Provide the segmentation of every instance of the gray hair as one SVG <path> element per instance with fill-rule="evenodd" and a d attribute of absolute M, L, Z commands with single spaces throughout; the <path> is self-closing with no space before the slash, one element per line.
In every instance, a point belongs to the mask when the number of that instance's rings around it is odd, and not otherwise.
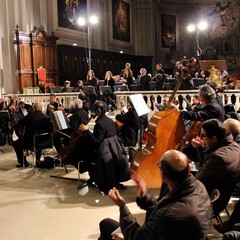
<path fill-rule="evenodd" d="M 216 94 L 213 88 L 207 84 L 205 84 L 201 86 L 200 85 L 199 92 L 202 96 L 203 97 L 209 102 L 213 101 L 216 97 Z"/>
<path fill-rule="evenodd" d="M 76 99 L 75 102 L 75 106 L 79 109 L 81 109 L 83 105 L 83 104 L 81 99 Z"/>

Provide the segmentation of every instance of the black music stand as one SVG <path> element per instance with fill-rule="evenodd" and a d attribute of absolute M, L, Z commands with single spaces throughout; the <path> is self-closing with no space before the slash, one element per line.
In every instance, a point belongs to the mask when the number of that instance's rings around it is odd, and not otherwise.
<path fill-rule="evenodd" d="M 129 89 L 127 85 L 115 85 L 114 87 L 114 91 L 129 91 Z"/>
<path fill-rule="evenodd" d="M 88 95 L 96 95 L 96 92 L 94 87 L 92 86 L 84 86 L 82 87 L 85 94 Z"/>
<path fill-rule="evenodd" d="M 151 81 L 149 82 L 148 83 L 148 89 L 151 90 L 157 90 L 157 82 L 155 81 Z"/>
<path fill-rule="evenodd" d="M 111 94 L 113 94 L 112 90 L 110 86 L 99 86 L 99 88 L 102 94 L 107 97 Z"/>
<path fill-rule="evenodd" d="M 140 91 L 140 89 L 139 85 L 134 84 L 129 86 L 131 92 L 132 91 Z"/>
<path fill-rule="evenodd" d="M 193 82 L 194 89 L 199 89 L 200 86 L 205 84 L 206 82 L 207 81 L 203 78 L 195 78 L 194 77 Z"/>
<path fill-rule="evenodd" d="M 62 93 L 62 87 L 58 86 L 52 86 L 54 87 L 49 87 L 50 91 L 50 93 Z"/>
<path fill-rule="evenodd" d="M 1 110 L 0 113 L 0 121 L 2 119 L 6 121 L 11 121 L 10 115 L 8 110 Z M 4 153 L 4 151 L 0 149 L 0 152 Z"/>
<path fill-rule="evenodd" d="M 178 81 L 176 80 L 178 79 L 172 78 L 174 79 L 170 79 L 166 80 L 166 82 L 164 84 L 165 89 L 168 90 L 174 90 L 176 86 Z"/>

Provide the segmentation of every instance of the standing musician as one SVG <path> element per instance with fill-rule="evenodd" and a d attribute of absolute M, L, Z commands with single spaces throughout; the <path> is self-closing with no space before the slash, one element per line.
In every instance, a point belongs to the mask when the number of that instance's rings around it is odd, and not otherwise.
<path fill-rule="evenodd" d="M 110 189 L 114 187 L 118 188 L 121 187 L 120 182 L 128 180 L 130 178 L 129 171 L 129 166 L 126 154 L 123 145 L 121 141 L 118 137 L 116 133 L 116 128 L 113 120 L 109 118 L 105 115 L 106 111 L 106 107 L 105 103 L 101 101 L 94 102 L 93 111 L 97 118 L 95 124 L 94 128 L 93 133 L 90 131 L 88 125 L 81 124 L 79 129 L 83 132 L 84 138 L 84 142 L 87 142 L 89 147 L 89 154 L 91 158 L 91 161 L 95 161 L 94 176 L 93 182 L 95 181 L 100 190 L 107 194 Z"/>
<path fill-rule="evenodd" d="M 125 68 L 121 70 L 120 76 L 122 81 L 124 82 L 122 83 L 126 83 L 129 86 L 133 84 L 133 71 L 131 69 L 131 65 L 130 63 L 126 63 L 125 66 Z"/>

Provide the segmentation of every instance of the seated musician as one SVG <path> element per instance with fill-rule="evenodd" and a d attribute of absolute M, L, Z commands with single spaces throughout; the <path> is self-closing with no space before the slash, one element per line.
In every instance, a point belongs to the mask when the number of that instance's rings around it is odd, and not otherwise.
<path fill-rule="evenodd" d="M 84 132 L 84 142 L 87 142 L 90 149 L 88 153 L 91 157 L 91 161 L 95 161 L 94 176 L 94 180 L 100 190 L 107 194 L 110 189 L 114 187 L 118 188 L 121 187 L 120 182 L 126 181 L 130 178 L 129 171 L 129 166 L 126 154 L 122 143 L 116 132 L 116 127 L 113 120 L 106 116 L 106 108 L 105 103 L 101 101 L 94 102 L 93 111 L 97 118 L 95 124 L 94 128 L 93 133 L 90 131 L 88 125 L 82 124 L 79 129 Z"/>
<path fill-rule="evenodd" d="M 54 145 L 58 153 L 61 154 L 61 149 L 62 145 L 66 146 L 69 144 L 71 135 L 77 130 L 82 123 L 86 125 L 89 121 L 89 117 L 86 111 L 83 110 L 83 104 L 82 100 L 76 98 L 73 109 L 71 111 L 71 117 L 69 117 L 69 120 L 70 128 L 65 129 L 61 131 L 56 131 L 55 130 L 53 139 Z"/>
<path fill-rule="evenodd" d="M 58 101 L 57 103 L 56 96 L 54 93 L 51 93 L 49 96 L 49 104 L 47 106 L 46 114 L 49 115 L 50 115 L 51 112 L 59 110 L 63 110 L 63 109 L 60 103 Z"/>
<path fill-rule="evenodd" d="M 203 107 L 198 111 L 181 111 L 180 116 L 184 119 L 195 121 L 200 121 L 202 122 L 209 119 L 215 118 L 223 122 L 224 120 L 224 114 L 222 111 L 221 107 L 216 100 L 216 96 L 215 92 L 213 88 L 207 84 L 201 86 L 198 93 L 200 100 L 203 105 Z"/>
<path fill-rule="evenodd" d="M 23 136 L 18 138 L 17 140 L 13 142 L 13 146 L 16 153 L 18 163 L 15 167 L 23 167 L 23 161 L 25 167 L 29 166 L 29 164 L 25 156 L 23 156 L 23 151 L 24 149 L 28 149 L 32 150 L 33 148 L 33 138 L 35 134 L 38 134 L 46 132 L 52 132 L 53 128 L 53 126 L 50 117 L 43 113 L 42 110 L 42 104 L 38 102 L 36 102 L 33 107 L 34 111 L 30 112 L 23 118 L 18 121 L 19 126 L 23 128 L 25 128 Z M 38 165 L 40 161 L 41 155 L 41 151 L 36 152 L 36 165 Z"/>
<path fill-rule="evenodd" d="M 128 99 L 127 108 L 127 112 L 116 115 L 116 120 L 117 120 L 123 123 L 123 127 L 119 134 L 120 137 L 124 145 L 128 147 L 131 146 L 133 147 L 136 146 L 138 139 L 138 133 L 139 129 L 140 121 L 139 117 L 130 99 Z M 134 152 L 135 151 L 131 148 L 129 148 L 129 161 L 131 162 L 133 158 Z"/>

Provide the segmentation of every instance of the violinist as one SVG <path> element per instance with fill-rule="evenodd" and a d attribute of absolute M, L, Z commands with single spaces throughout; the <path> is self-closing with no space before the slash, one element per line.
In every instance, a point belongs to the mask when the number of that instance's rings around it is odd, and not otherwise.
<path fill-rule="evenodd" d="M 46 114 L 49 115 L 50 115 L 51 112 L 59 110 L 63 110 L 63 109 L 60 103 L 57 101 L 56 96 L 54 93 L 50 93 L 49 100 L 49 102 L 47 106 Z"/>
<path fill-rule="evenodd" d="M 88 125 L 81 124 L 79 129 L 83 132 L 84 136 L 84 142 L 87 142 L 90 149 L 88 155 L 88 160 L 95 161 L 94 175 L 94 179 L 92 179 L 97 185 L 101 191 L 107 194 L 110 189 L 114 187 L 118 188 L 123 187 L 119 182 L 126 181 L 130 178 L 129 171 L 129 166 L 126 154 L 124 150 L 123 145 L 120 139 L 118 138 L 114 121 L 106 116 L 106 107 L 105 103 L 101 101 L 94 102 L 93 110 L 96 118 L 93 134 L 89 129 Z"/>
<path fill-rule="evenodd" d="M 72 114 L 69 119 L 70 119 L 69 124 L 70 122 L 70 128 L 62 130 L 63 132 L 64 134 L 60 133 L 56 131 L 54 134 L 54 139 L 53 137 L 54 145 L 58 153 L 62 152 L 61 151 L 61 145 L 68 145 L 70 141 L 70 137 L 79 127 L 82 123 L 87 124 L 89 120 L 89 118 L 88 113 L 84 110 L 83 109 L 83 103 L 80 99 L 76 99 L 72 110 Z M 69 137 L 63 135 L 65 134 L 69 136 Z"/>
<path fill-rule="evenodd" d="M 128 99 L 127 108 L 127 112 L 116 115 L 116 120 L 117 120 L 123 123 L 123 127 L 119 135 L 125 147 L 135 147 L 137 143 L 138 139 L 138 133 L 139 129 L 140 121 L 139 117 L 130 99 Z M 129 161 L 131 162 L 133 158 L 134 152 L 132 148 L 129 148 Z"/>

